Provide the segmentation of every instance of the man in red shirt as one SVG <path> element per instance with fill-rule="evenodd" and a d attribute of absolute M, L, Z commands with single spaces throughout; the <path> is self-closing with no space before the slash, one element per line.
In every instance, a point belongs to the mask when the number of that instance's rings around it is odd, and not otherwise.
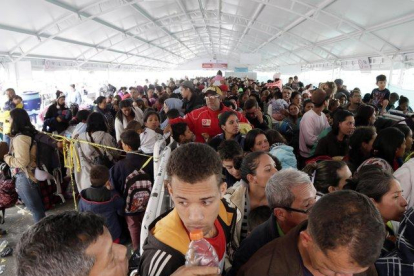
<path fill-rule="evenodd" d="M 189 127 L 191 131 L 195 134 L 196 138 L 195 142 L 200 142 L 204 143 L 222 132 L 219 123 L 218 116 L 226 111 L 233 111 L 227 107 L 222 104 L 222 98 L 223 94 L 219 87 L 212 86 L 214 87 L 209 87 L 205 93 L 205 98 L 207 106 L 202 107 L 191 112 L 187 114 L 182 118 L 170 119 L 170 124 L 174 124 L 180 122 L 185 122 Z M 240 113 L 236 112 L 239 120 L 242 123 L 248 123 L 248 120 Z"/>

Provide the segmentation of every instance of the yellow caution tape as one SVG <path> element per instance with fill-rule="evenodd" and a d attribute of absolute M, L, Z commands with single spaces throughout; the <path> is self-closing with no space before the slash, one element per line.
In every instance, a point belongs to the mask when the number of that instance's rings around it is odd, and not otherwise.
<path fill-rule="evenodd" d="M 71 183 L 72 189 L 72 194 L 74 201 L 75 209 L 78 210 L 77 205 L 75 191 L 75 182 L 73 178 L 73 174 L 74 168 L 78 172 L 82 171 L 81 170 L 80 160 L 75 145 L 77 142 L 81 143 L 85 143 L 91 146 L 99 148 L 106 149 L 114 151 L 118 151 L 126 153 L 126 151 L 116 148 L 104 145 L 99 144 L 84 140 L 68 138 L 64 136 L 50 133 L 42 132 L 47 135 L 54 139 L 58 142 L 62 142 L 63 146 L 64 166 L 70 170 Z M 147 161 L 142 165 L 141 169 L 145 168 L 149 163 L 152 160 L 153 156 L 139 153 L 135 152 L 127 152 L 130 154 L 134 154 L 148 157 Z"/>

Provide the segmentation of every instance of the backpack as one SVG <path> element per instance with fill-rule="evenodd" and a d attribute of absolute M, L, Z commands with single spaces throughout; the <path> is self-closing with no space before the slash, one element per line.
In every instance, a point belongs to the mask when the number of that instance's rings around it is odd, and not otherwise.
<path fill-rule="evenodd" d="M 124 187 L 124 196 L 126 204 L 125 207 L 125 211 L 126 215 L 131 215 L 145 211 L 151 194 L 152 187 L 152 183 L 149 175 L 145 173 L 142 169 L 138 170 L 135 170 L 127 176 Z"/>
<path fill-rule="evenodd" d="M 9 208 L 14 206 L 17 201 L 18 197 L 15 187 L 14 179 L 11 176 L 10 170 L 9 166 L 5 163 L 1 163 L 0 166 L 0 209 L 2 212 L 2 216 L 0 219 L 0 223 L 4 225 L 5 219 L 5 209 Z"/>

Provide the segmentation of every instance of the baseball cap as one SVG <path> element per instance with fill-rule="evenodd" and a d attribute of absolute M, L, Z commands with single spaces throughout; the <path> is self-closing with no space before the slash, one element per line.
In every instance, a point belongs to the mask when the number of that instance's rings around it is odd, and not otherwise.
<path fill-rule="evenodd" d="M 210 86 L 212 87 L 208 87 L 205 92 L 205 96 L 210 95 L 218 95 L 223 96 L 223 94 L 221 90 L 218 86 Z"/>

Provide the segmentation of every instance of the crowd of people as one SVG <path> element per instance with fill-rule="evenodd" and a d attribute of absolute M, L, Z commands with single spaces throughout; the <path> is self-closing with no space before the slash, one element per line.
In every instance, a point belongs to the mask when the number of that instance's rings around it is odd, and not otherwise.
<path fill-rule="evenodd" d="M 412 155 L 414 121 L 408 99 L 386 89 L 386 77 L 380 74 L 376 79 L 377 88 L 365 94 L 357 87 L 349 92 L 341 79 L 305 86 L 296 75 L 283 86 L 273 84 L 282 82 L 279 78 L 263 83 L 248 79 L 224 78 L 220 70 L 215 77 L 187 79 L 127 88 L 113 89 L 109 94 L 97 97 L 92 108 L 80 109 L 82 99 L 72 84 L 69 93 L 56 92 L 56 101 L 49 106 L 44 117 L 43 132 L 57 133 L 74 139 L 80 170 L 74 170 L 74 176 L 79 202 L 79 211 L 46 216 L 34 174 L 39 131 L 32 125 L 26 112 L 14 102 L 15 93 L 13 89 L 5 91 L 10 99 L 4 107 L 10 111 L 11 131 L 5 137 L 11 137 L 9 153 L 3 158 L 15 175 L 17 192 L 37 223 L 24 234 L 17 248 L 17 275 L 76 275 L 101 275 L 140 275 L 401 275 L 414 274 L 414 237 L 410 231 L 414 217 L 414 165 Z M 151 158 L 158 140 L 164 140 L 174 148 L 165 170 L 169 178 L 165 186 L 175 206 L 151 223 L 142 254 L 139 254 L 141 226 L 156 175 Z M 205 238 L 216 251 L 220 261 L 219 267 L 185 267 L 185 257 L 190 241 L 189 232 L 200 228 Z M 128 267 L 125 247 L 130 241 L 134 252 Z M 384 115 L 395 110 L 400 113 L 400 120 L 391 120 Z M 60 142 L 50 146 L 63 150 Z"/>

